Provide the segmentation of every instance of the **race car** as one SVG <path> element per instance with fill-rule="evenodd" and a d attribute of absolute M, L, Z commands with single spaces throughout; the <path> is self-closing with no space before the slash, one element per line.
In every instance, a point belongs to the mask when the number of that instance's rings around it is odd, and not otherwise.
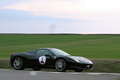
<path fill-rule="evenodd" d="M 69 54 L 59 49 L 53 48 L 41 48 L 43 49 L 38 49 L 30 51 L 23 53 L 11 53 L 10 62 L 11 66 L 15 68 L 17 70 L 23 70 L 25 68 L 31 68 L 36 71 L 38 71 L 42 68 L 48 68 L 55 69 L 59 72 L 65 72 L 67 70 L 73 70 L 77 72 L 82 72 L 84 70 L 91 69 L 93 68 L 93 64 L 92 61 L 89 60 L 89 59 L 82 57 L 72 56 Z"/>

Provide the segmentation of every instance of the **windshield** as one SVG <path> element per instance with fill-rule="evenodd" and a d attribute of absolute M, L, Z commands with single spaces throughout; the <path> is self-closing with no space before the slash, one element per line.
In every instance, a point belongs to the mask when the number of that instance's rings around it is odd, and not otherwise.
<path fill-rule="evenodd" d="M 57 49 L 51 49 L 52 52 L 57 56 L 62 55 L 66 56 L 71 55 L 61 50 Z"/>

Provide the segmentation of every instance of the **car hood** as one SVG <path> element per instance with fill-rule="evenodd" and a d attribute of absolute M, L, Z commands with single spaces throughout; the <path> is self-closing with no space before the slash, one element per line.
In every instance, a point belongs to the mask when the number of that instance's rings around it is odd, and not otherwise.
<path fill-rule="evenodd" d="M 84 57 L 78 56 L 69 56 L 69 58 L 70 58 L 76 61 L 76 62 L 79 61 L 79 63 L 84 63 L 89 64 L 93 64 L 92 61 L 91 61 L 88 59 Z"/>

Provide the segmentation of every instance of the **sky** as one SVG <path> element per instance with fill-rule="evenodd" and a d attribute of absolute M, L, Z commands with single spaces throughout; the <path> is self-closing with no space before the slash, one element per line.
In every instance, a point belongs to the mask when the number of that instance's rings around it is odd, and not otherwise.
<path fill-rule="evenodd" d="M 120 34 L 120 4 L 119 6 L 120 0 L 0 0 L 0 33 L 25 33 L 29 34 L 30 33 L 41 33 L 68 33 L 87 34 Z"/>

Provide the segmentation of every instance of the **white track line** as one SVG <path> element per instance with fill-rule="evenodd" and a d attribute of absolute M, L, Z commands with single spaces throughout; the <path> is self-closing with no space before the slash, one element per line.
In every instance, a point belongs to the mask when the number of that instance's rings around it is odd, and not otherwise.
<path fill-rule="evenodd" d="M 35 71 L 30 71 L 29 74 L 32 75 L 37 75 L 37 72 Z"/>
<path fill-rule="evenodd" d="M 120 76 L 120 73 L 86 73 L 82 72 L 84 73 L 81 73 L 77 72 L 79 73 L 75 72 L 52 72 L 40 71 L 38 72 L 34 71 L 30 71 L 29 74 L 32 75 L 37 75 L 39 73 L 44 73 L 57 74 L 63 74 L 61 73 L 67 74 L 80 75 L 81 74 L 86 75 L 84 74 L 89 75 L 96 75 L 94 76 L 101 75 L 109 75 Z"/>
<path fill-rule="evenodd" d="M 81 74 L 94 75 L 120 75 L 120 73 L 78 73 L 72 72 L 74 73 L 68 73 L 71 74 Z"/>

